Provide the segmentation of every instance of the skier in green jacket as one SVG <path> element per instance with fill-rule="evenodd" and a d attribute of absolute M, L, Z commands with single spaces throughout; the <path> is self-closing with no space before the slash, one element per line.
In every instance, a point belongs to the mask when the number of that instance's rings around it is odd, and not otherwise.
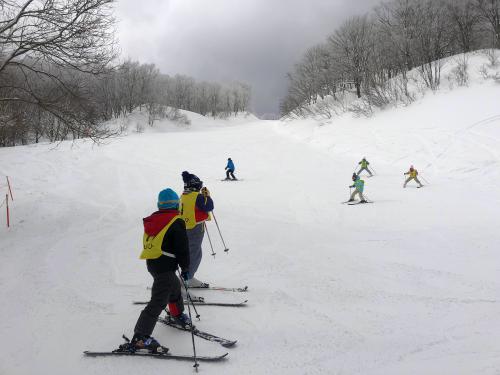
<path fill-rule="evenodd" d="M 366 159 L 365 157 L 357 164 L 361 166 L 361 168 L 357 173 L 357 175 L 361 175 L 359 174 L 364 170 L 366 170 L 370 175 L 371 178 L 373 175 L 371 171 L 369 170 L 368 165 L 370 164 Z"/>

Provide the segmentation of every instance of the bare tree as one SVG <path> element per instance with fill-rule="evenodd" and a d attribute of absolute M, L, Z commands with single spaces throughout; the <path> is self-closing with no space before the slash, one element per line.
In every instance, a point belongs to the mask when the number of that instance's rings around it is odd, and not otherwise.
<path fill-rule="evenodd" d="M 178 75 L 171 77 L 161 74 L 153 64 L 144 64 L 128 60 L 115 67 L 110 66 L 115 57 L 114 22 L 111 13 L 112 0 L 0 0 L 0 146 L 37 142 L 42 138 L 55 141 L 73 138 L 91 137 L 95 140 L 111 135 L 102 122 L 114 117 L 123 116 L 136 110 L 146 110 L 150 126 L 159 119 L 167 118 L 186 125 L 189 121 L 178 109 L 184 109 L 214 116 L 225 116 L 247 110 L 251 91 L 249 86 L 238 82 L 224 85 L 213 83 L 199 83 L 190 77 Z"/>
<path fill-rule="evenodd" d="M 353 80 L 356 88 L 357 97 L 361 97 L 361 89 L 367 68 L 373 48 L 373 41 L 372 37 L 373 25 L 366 17 L 354 17 L 345 22 L 335 33 L 328 38 L 328 40 L 333 51 L 333 55 L 336 63 L 341 69 L 347 77 Z"/>
<path fill-rule="evenodd" d="M 440 85 L 442 67 L 448 56 L 485 47 L 481 42 L 485 39 L 479 24 L 488 25 L 489 32 L 493 29 L 496 45 L 499 38 L 499 16 L 500 0 L 390 0 L 381 3 L 370 17 L 354 17 L 348 20 L 327 39 L 328 53 L 324 54 L 318 46 L 308 49 L 301 60 L 287 76 L 289 81 L 287 94 L 280 105 L 282 115 L 308 116 L 312 114 L 331 113 L 324 107 L 331 103 L 342 111 L 348 109 L 336 89 L 353 80 L 358 98 L 357 107 L 350 106 L 356 113 L 369 114 L 374 107 L 382 107 L 395 103 L 407 104 L 415 100 L 415 92 L 409 89 L 409 82 L 418 77 L 408 74 L 414 68 L 427 87 L 435 91 Z M 467 60 L 465 56 L 455 72 L 458 84 L 467 85 Z M 492 64 L 496 63 L 496 49 L 488 53 Z M 315 103 L 317 98 L 326 98 L 326 101 Z"/>
<path fill-rule="evenodd" d="M 480 16 L 471 0 L 448 0 L 447 5 L 447 10 L 454 26 L 456 39 L 460 50 L 465 53 L 475 49 L 477 32 L 476 31 L 479 25 Z"/>
<path fill-rule="evenodd" d="M 216 84 L 211 84 L 209 87 L 208 93 L 209 103 L 208 101 L 209 106 L 209 110 L 211 114 L 211 116 L 215 118 L 220 111 L 221 95 L 221 89 L 222 89 L 220 84 L 214 83 Z"/>
<path fill-rule="evenodd" d="M 14 0 L 0 0 L 0 88 L 0 102 L 4 104 L 9 103 L 22 103 L 25 108 L 33 107 L 52 116 L 58 127 L 65 128 L 79 136 L 88 136 L 97 139 L 107 136 L 107 132 L 100 128 L 97 120 L 90 109 L 92 103 L 84 103 L 84 95 L 86 88 L 80 74 L 98 74 L 104 71 L 115 56 L 113 30 L 114 21 L 111 15 L 111 0 L 26 0 L 22 2 Z M 35 82 L 43 83 L 35 86 Z M 2 122 L 0 126 L 7 124 Z"/>
<path fill-rule="evenodd" d="M 375 9 L 380 34 L 386 40 L 390 42 L 390 56 L 399 71 L 404 75 L 411 69 L 416 66 L 414 52 L 414 41 L 416 36 L 415 23 L 415 0 L 394 0 L 394 1 L 382 4 Z"/>
<path fill-rule="evenodd" d="M 430 88 L 434 90 L 440 86 L 441 70 L 443 63 L 442 59 L 452 54 L 453 33 L 448 21 L 443 2 L 438 0 L 423 0 L 415 3 L 415 49 L 417 53 L 418 69 L 426 85 Z"/>
<path fill-rule="evenodd" d="M 496 48 L 500 48 L 500 0 L 476 0 L 476 6 L 480 15 L 481 19 L 489 26 L 491 31 L 493 35 L 493 42 L 492 47 Z"/>

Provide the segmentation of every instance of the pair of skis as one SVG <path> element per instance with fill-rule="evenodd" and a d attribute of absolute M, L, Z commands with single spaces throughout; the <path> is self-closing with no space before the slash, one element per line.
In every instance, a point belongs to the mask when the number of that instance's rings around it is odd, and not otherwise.
<path fill-rule="evenodd" d="M 235 288 L 219 287 L 202 286 L 198 287 L 189 287 L 189 289 L 200 289 L 211 290 L 220 291 L 239 292 L 247 292 L 248 290 L 248 286 L 245 286 L 241 288 Z"/>
<path fill-rule="evenodd" d="M 170 315 L 165 315 L 167 316 L 158 318 L 158 322 L 177 329 L 183 331 L 190 333 L 192 329 L 194 335 L 208 341 L 215 342 L 219 344 L 224 347 L 228 348 L 234 346 L 238 340 L 230 340 L 202 331 L 195 326 L 187 325 L 182 325 L 177 323 L 172 319 Z"/>
<path fill-rule="evenodd" d="M 161 352 L 154 353 L 135 350 L 131 350 L 129 339 L 123 336 L 127 343 L 122 345 L 116 350 L 99 352 L 93 351 L 84 351 L 85 355 L 91 357 L 116 356 L 130 356 L 149 357 L 161 359 L 180 360 L 192 361 L 196 359 L 193 355 L 178 355 L 170 354 L 168 348 L 163 347 Z M 159 322 L 168 326 L 187 332 L 192 333 L 196 336 L 209 341 L 217 343 L 227 348 L 234 346 L 238 340 L 226 339 L 201 330 L 193 326 L 183 326 L 174 322 L 168 314 L 166 317 L 157 319 Z M 247 300 L 237 303 L 215 303 L 205 302 L 203 298 L 193 301 L 195 305 L 216 306 L 226 306 L 237 307 L 244 306 L 247 302 Z M 247 292 L 249 287 L 237 288 L 211 287 L 205 286 L 191 289 L 201 289 L 236 292 Z M 215 362 L 223 360 L 228 356 L 227 352 L 223 354 L 214 356 L 196 356 L 197 361 L 211 362 Z M 134 304 L 146 304 L 149 302 L 134 302 Z"/>
<path fill-rule="evenodd" d="M 167 353 L 155 353 L 135 351 L 136 352 L 126 351 L 116 351 L 104 352 L 84 351 L 84 355 L 91 357 L 116 356 L 120 356 L 151 357 L 162 359 L 179 360 L 194 361 L 194 356 L 190 355 L 175 355 Z M 226 353 L 216 356 L 196 356 L 196 360 L 200 361 L 209 362 L 214 362 L 223 360 L 228 355 L 227 351 Z"/>
<path fill-rule="evenodd" d="M 242 307 L 246 305 L 248 301 L 249 300 L 245 300 L 238 302 L 233 303 L 217 302 L 205 302 L 203 298 L 198 298 L 194 297 L 196 298 L 192 298 L 192 302 L 195 306 L 209 306 L 230 307 Z M 148 301 L 133 301 L 132 303 L 135 305 L 146 305 L 150 302 Z M 191 303 L 190 301 L 184 300 L 184 304 Z"/>
<path fill-rule="evenodd" d="M 346 202 L 341 202 L 341 204 L 353 205 L 357 205 L 371 203 L 375 203 L 372 201 L 359 202 L 353 201 L 344 201 Z"/>
<path fill-rule="evenodd" d="M 245 305 L 249 300 L 244 300 L 240 302 L 234 303 L 212 302 L 208 302 L 202 297 L 192 297 L 191 299 L 194 305 L 205 306 L 210 306 L 233 307 L 241 307 Z M 246 293 L 248 290 L 248 286 L 237 288 L 220 287 L 214 286 L 216 287 L 210 287 L 208 283 L 198 287 L 191 287 L 188 289 L 207 290 L 222 291 L 233 292 Z M 185 303 L 189 303 L 186 300 Z"/>
<path fill-rule="evenodd" d="M 104 351 L 100 352 L 94 351 L 84 351 L 84 355 L 91 357 L 117 356 L 140 357 L 149 357 L 161 359 L 194 361 L 195 357 L 192 355 L 181 355 L 171 354 L 168 348 L 164 347 L 161 347 L 161 351 L 153 352 L 137 350 L 133 349 L 132 345 L 127 337 L 122 335 L 126 342 L 125 344 L 120 345 L 118 349 L 111 351 Z M 196 356 L 196 361 L 215 362 L 225 359 L 228 354 L 227 352 L 223 354 L 214 356 Z"/>
<path fill-rule="evenodd" d="M 162 351 L 157 353 L 145 352 L 130 349 L 129 339 L 123 336 L 127 343 L 122 345 L 118 349 L 108 352 L 103 352 L 85 351 L 84 354 L 91 357 L 108 356 L 135 356 L 150 357 L 162 359 L 183 360 L 193 361 L 196 358 L 192 355 L 171 355 L 168 348 L 162 347 Z M 158 318 L 158 322 L 185 332 L 192 333 L 196 336 L 208 341 L 217 343 L 226 348 L 234 346 L 237 342 L 237 340 L 232 340 L 220 337 L 201 330 L 192 325 L 181 325 L 177 323 L 168 315 Z M 227 352 L 223 354 L 215 356 L 196 356 L 197 361 L 214 362 L 222 360 L 229 354 Z"/>
<path fill-rule="evenodd" d="M 183 331 L 192 333 L 196 336 L 209 341 L 218 343 L 226 348 L 234 346 L 238 340 L 230 340 L 202 331 L 193 325 L 182 325 L 177 322 L 168 314 L 164 317 L 159 317 L 158 322 Z M 237 307 L 244 306 L 247 302 L 247 300 L 237 303 L 215 303 L 205 302 L 203 297 L 198 297 L 194 298 L 192 297 L 190 302 L 185 301 L 186 304 L 191 302 L 195 305 L 220 306 L 226 306 Z M 211 287 L 207 284 L 202 285 L 204 286 L 189 288 L 192 289 L 201 289 L 222 291 L 241 292 L 248 292 L 248 286 L 240 288 Z"/>
<path fill-rule="evenodd" d="M 205 301 L 204 297 L 197 297 L 191 296 L 191 299 L 194 305 L 199 306 L 208 306 L 231 307 L 242 307 L 247 304 L 248 300 L 244 300 L 239 302 L 234 303 L 216 302 L 211 302 Z M 195 287 L 191 287 L 188 289 L 207 290 L 224 291 L 233 292 L 237 292 L 244 293 L 248 291 L 248 286 L 238 288 L 216 287 L 211 287 L 206 284 L 206 286 Z M 133 305 L 144 305 L 148 304 L 148 301 L 133 301 Z M 186 299 L 184 302 L 185 304 L 190 303 Z"/>
<path fill-rule="evenodd" d="M 189 289 L 209 290 L 219 291 L 238 292 L 247 292 L 248 290 L 248 286 L 246 286 L 238 288 L 216 287 L 211 287 L 207 285 L 209 284 L 204 284 L 204 286 L 193 287 L 189 287 Z M 151 289 L 149 286 L 148 289 Z"/>

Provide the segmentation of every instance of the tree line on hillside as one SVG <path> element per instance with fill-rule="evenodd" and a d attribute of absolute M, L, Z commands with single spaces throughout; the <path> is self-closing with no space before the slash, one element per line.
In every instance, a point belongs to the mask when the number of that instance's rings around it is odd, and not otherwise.
<path fill-rule="evenodd" d="M 251 94 L 251 89 L 249 85 L 239 82 L 234 82 L 230 84 L 223 84 L 212 82 L 198 82 L 191 77 L 183 75 L 170 76 L 165 74 L 161 74 L 158 68 L 153 64 L 143 64 L 128 60 L 112 71 L 102 76 L 94 82 L 95 88 L 95 96 L 102 104 L 100 108 L 102 118 L 108 119 L 125 115 L 133 112 L 136 108 L 145 109 L 149 116 L 149 123 L 153 124 L 155 120 L 165 117 L 167 107 L 195 112 L 205 116 L 220 117 L 226 117 L 248 111 Z"/>
<path fill-rule="evenodd" d="M 115 0 L 0 0 L 0 147 L 37 142 L 41 140 L 57 141 L 89 137 L 97 141 L 115 134 L 111 130 L 102 125 L 104 121 L 130 113 L 139 108 L 148 114 L 150 125 L 163 117 L 182 121 L 178 108 L 216 117 L 221 117 L 247 111 L 251 93 L 250 87 L 242 82 L 225 85 L 209 82 L 198 82 L 190 77 L 178 75 L 172 77 L 161 73 L 155 65 L 129 61 L 116 63 L 118 56 L 112 5 Z"/>
<path fill-rule="evenodd" d="M 442 59 L 449 56 L 481 49 L 490 49 L 489 55 L 492 65 L 497 62 L 496 49 L 500 49 L 500 0 L 393 0 L 379 4 L 369 15 L 352 17 L 346 21 L 322 43 L 309 48 L 291 72 L 287 74 L 289 85 L 287 95 L 281 103 L 282 116 L 305 116 L 319 114 L 331 117 L 331 108 L 317 99 L 333 98 L 338 101 L 349 87 L 361 101 L 362 105 L 353 106 L 348 109 L 366 114 L 370 113 L 373 107 L 382 107 L 395 102 L 411 102 L 415 98 L 409 87 L 408 71 L 418 67 L 419 76 L 427 88 L 435 90 L 439 87 L 441 80 Z M 455 72 L 458 84 L 467 84 L 467 60 L 464 56 Z"/>

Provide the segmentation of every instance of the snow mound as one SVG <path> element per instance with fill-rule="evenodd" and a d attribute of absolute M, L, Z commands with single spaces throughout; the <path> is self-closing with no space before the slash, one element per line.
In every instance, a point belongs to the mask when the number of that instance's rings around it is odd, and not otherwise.
<path fill-rule="evenodd" d="M 168 118 L 155 119 L 151 120 L 150 116 L 146 110 L 135 109 L 132 113 L 125 116 L 108 121 L 105 126 L 123 135 L 138 133 L 157 133 L 186 131 L 216 129 L 243 124 L 258 120 L 252 113 L 239 113 L 236 115 L 232 115 L 225 117 L 215 118 L 208 116 L 204 116 L 194 112 L 182 110 L 176 110 L 167 108 Z"/>
<path fill-rule="evenodd" d="M 293 112 L 281 120 L 288 121 L 299 120 L 305 118 L 311 118 L 321 120 L 335 119 L 339 117 L 352 115 L 369 117 L 383 110 L 401 106 L 407 106 L 437 92 L 448 92 L 461 87 L 466 87 L 484 84 L 486 82 L 500 82 L 500 50 L 489 49 L 451 56 L 424 66 L 415 68 L 408 72 L 405 76 L 399 75 L 389 80 L 372 91 L 371 95 L 365 94 L 359 99 L 353 88 L 340 91 L 334 96 L 328 95 L 323 98 L 317 97 L 314 103 L 303 108 L 300 116 Z"/>
<path fill-rule="evenodd" d="M 420 90 L 422 94 L 419 99 L 407 106 L 376 111 L 370 118 L 358 117 L 349 112 L 330 119 L 311 119 L 282 121 L 277 130 L 306 142 L 335 157 L 348 157 L 359 159 L 365 156 L 377 163 L 389 164 L 402 171 L 413 163 L 432 176 L 444 174 L 456 179 L 466 178 L 498 178 L 500 163 L 500 64 L 491 67 L 489 59 L 484 53 L 472 53 L 464 57 L 467 61 L 469 79 L 467 85 L 457 87 L 455 73 L 464 56 L 454 56 L 443 61 L 441 89 L 434 91 L 426 90 L 414 82 L 412 90 Z M 415 77 L 418 71 L 414 70 L 410 73 Z"/>

